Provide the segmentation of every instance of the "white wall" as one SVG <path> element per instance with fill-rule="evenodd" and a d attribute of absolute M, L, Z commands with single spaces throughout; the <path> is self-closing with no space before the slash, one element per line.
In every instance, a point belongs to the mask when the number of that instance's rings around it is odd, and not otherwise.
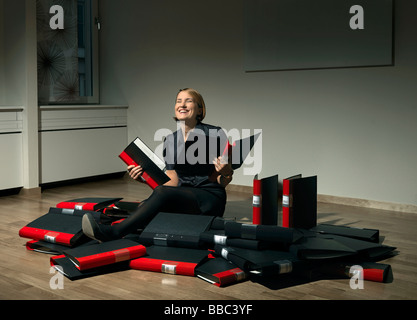
<path fill-rule="evenodd" d="M 129 140 L 139 135 L 155 147 L 158 143 L 152 143 L 155 130 L 162 128 L 174 129 L 173 114 L 173 102 L 178 88 L 194 87 L 204 95 L 207 106 L 206 122 L 221 125 L 226 129 L 237 128 L 263 129 L 263 164 L 262 177 L 278 173 L 281 179 L 292 174 L 318 175 L 318 193 L 330 195 L 417 205 L 417 125 L 417 91 L 415 87 L 417 80 L 417 23 L 415 17 L 417 6 L 415 1 L 395 0 L 395 66 L 389 67 L 251 73 L 243 72 L 243 9 L 241 1 L 198 1 L 186 0 L 144 1 L 126 0 L 122 2 L 101 0 L 100 7 L 102 21 L 101 42 L 101 104 L 129 104 L 128 118 Z M 253 176 L 244 176 L 238 171 L 233 183 L 251 186 Z"/>
<path fill-rule="evenodd" d="M 3 69 L 4 63 L 4 55 L 5 53 L 4 46 L 0 46 L 0 66 L 3 66 L 0 70 L 0 106 L 5 104 L 5 82 L 4 67 Z M 3 14 L 4 10 L 4 6 L 3 4 L 4 0 L 0 0 L 0 44 L 4 43 L 4 19 Z"/>

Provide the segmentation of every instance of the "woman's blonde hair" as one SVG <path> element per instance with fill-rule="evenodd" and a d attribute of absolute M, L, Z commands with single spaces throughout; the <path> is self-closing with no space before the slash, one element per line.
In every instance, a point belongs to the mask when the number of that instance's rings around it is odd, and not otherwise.
<path fill-rule="evenodd" d="M 202 122 L 205 117 L 206 113 L 206 108 L 204 100 L 202 96 L 197 90 L 190 88 L 183 88 L 185 89 L 180 89 L 176 97 L 177 98 L 179 93 L 183 91 L 187 91 L 193 98 L 195 102 L 196 102 L 199 109 L 202 109 L 202 113 L 197 116 L 197 120 L 198 122 Z M 179 120 L 175 117 L 173 118 L 177 121 Z"/>

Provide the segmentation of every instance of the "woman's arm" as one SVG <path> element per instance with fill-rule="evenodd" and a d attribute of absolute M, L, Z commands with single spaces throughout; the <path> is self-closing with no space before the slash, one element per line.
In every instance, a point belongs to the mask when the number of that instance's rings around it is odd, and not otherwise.
<path fill-rule="evenodd" d="M 165 183 L 164 185 L 167 186 L 178 186 L 179 179 L 177 174 L 175 170 L 166 170 L 166 174 L 171 180 Z"/>
<path fill-rule="evenodd" d="M 230 164 L 230 163 L 224 161 L 223 157 L 219 157 L 213 161 L 216 170 L 219 174 L 217 177 L 217 182 L 224 187 L 225 187 L 232 181 L 233 177 L 233 170 Z"/>
<path fill-rule="evenodd" d="M 127 169 L 131 178 L 138 181 L 142 182 L 141 178 L 140 178 L 143 173 L 143 168 L 139 165 L 137 166 L 131 165 L 127 167 Z M 168 170 L 165 172 L 167 175 L 171 180 L 170 180 L 163 185 L 170 186 L 178 186 L 178 178 L 177 174 L 175 170 Z"/>

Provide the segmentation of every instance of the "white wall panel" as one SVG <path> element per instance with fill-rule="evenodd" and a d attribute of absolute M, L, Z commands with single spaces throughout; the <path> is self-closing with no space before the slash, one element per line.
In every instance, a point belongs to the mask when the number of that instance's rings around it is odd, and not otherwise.
<path fill-rule="evenodd" d="M 41 159 L 40 164 L 41 169 L 40 174 L 40 183 L 43 184 L 47 183 L 74 179 L 118 172 L 125 170 L 125 166 L 118 156 L 127 144 L 127 127 L 116 127 L 114 128 L 86 129 L 82 130 L 72 130 L 41 132 L 40 135 Z"/>
<path fill-rule="evenodd" d="M 0 148 L 1 152 L 0 155 L 0 190 L 16 188 L 23 186 L 22 169 L 22 133 L 15 133 L 13 134 L 0 134 Z"/>

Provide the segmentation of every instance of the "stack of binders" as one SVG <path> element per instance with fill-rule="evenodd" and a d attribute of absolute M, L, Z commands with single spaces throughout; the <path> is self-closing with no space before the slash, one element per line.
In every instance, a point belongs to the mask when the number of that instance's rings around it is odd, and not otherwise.
<path fill-rule="evenodd" d="M 321 224 L 308 228 L 295 228 L 272 225 L 241 223 L 220 217 L 161 212 L 139 233 L 130 234 L 122 239 L 105 242 L 92 241 L 83 235 L 81 224 L 82 215 L 88 212 L 94 215 L 98 223 L 109 224 L 116 222 L 122 216 L 128 216 L 140 203 L 122 203 L 118 197 L 105 204 L 95 201 L 93 206 L 88 208 L 98 210 L 90 211 L 76 209 L 73 203 L 80 203 L 77 198 L 72 201 L 65 201 L 70 208 L 50 208 L 49 212 L 23 227 L 19 233 L 21 237 L 30 238 L 26 245 L 29 250 L 52 254 L 50 264 L 72 281 L 105 273 L 133 270 L 197 277 L 217 286 L 222 287 L 248 280 L 286 275 L 317 277 L 351 277 L 353 267 L 360 266 L 363 271 L 363 279 L 372 281 L 387 282 L 392 278 L 391 266 L 377 262 L 393 252 L 394 247 L 383 245 L 378 230 L 354 228 L 325 224 Z M 117 212 L 116 216 L 109 215 L 104 212 Z"/>
<path fill-rule="evenodd" d="M 31 222 L 19 230 L 19 235 L 24 238 L 33 239 L 26 242 L 26 246 L 28 250 L 55 255 L 49 259 L 52 266 L 72 280 L 83 278 L 108 272 L 129 269 L 128 261 L 143 256 L 146 252 L 146 248 L 137 242 L 137 236 L 133 235 L 123 239 L 103 243 L 87 238 L 82 231 L 82 216 L 88 212 L 95 218 L 98 223 L 110 224 L 115 222 L 122 217 L 127 217 L 139 204 L 132 202 L 122 202 L 120 198 L 80 198 L 60 202 L 47 213 Z"/>

